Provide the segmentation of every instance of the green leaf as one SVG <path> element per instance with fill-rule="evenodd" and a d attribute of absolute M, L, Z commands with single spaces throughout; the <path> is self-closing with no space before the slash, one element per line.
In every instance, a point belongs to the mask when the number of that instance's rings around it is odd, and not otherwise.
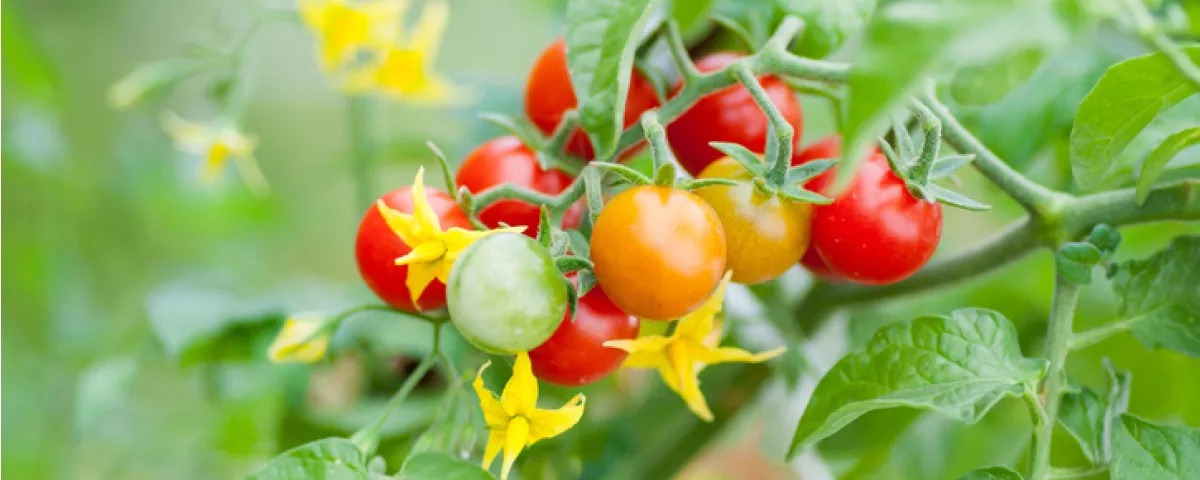
<path fill-rule="evenodd" d="M 566 10 L 566 31 L 565 40 L 569 72 L 579 104 L 580 123 L 589 136 L 598 158 L 607 158 L 613 155 L 623 124 L 625 106 L 634 53 L 654 0 L 595 0 L 568 2 Z"/>
<path fill-rule="evenodd" d="M 1060 34 L 1061 27 L 1055 19 L 1050 4 L 1030 0 L 982 0 L 966 2 L 957 0 L 916 0 L 889 3 L 877 10 L 869 22 L 861 50 L 856 58 L 848 82 L 848 100 L 845 125 L 846 146 L 843 152 L 844 161 L 834 185 L 835 192 L 846 186 L 856 173 L 868 148 L 888 125 L 891 113 L 904 104 L 924 77 L 940 64 L 962 59 L 978 62 L 1026 45 L 1038 43 Z"/>
<path fill-rule="evenodd" d="M 1136 197 L 1139 205 L 1144 203 L 1156 181 L 1160 177 L 1168 163 L 1182 150 L 1193 145 L 1200 144 L 1200 127 L 1196 127 L 1177 132 L 1169 137 L 1148 155 L 1141 168 L 1136 185 Z"/>
<path fill-rule="evenodd" d="M 1104 253 L 1093 244 L 1086 242 L 1071 242 L 1063 245 L 1056 254 L 1055 260 L 1058 274 L 1071 283 L 1078 285 L 1086 285 L 1092 282 L 1092 269 L 1103 259 Z"/>
<path fill-rule="evenodd" d="M 685 38 L 689 37 L 701 27 L 705 25 L 710 8 L 714 0 L 673 0 L 671 7 L 671 18 L 678 24 L 680 31 Z"/>
<path fill-rule="evenodd" d="M 1171 479 L 1184 480 L 1200 478 L 1200 429 L 1183 426 L 1165 426 L 1153 424 L 1127 414 L 1122 416 L 1114 427 L 1113 456 L 1110 473 L 1113 480 L 1142 480 L 1146 479 L 1167 480 Z"/>
<path fill-rule="evenodd" d="M 427 452 L 411 456 L 406 460 L 402 469 L 397 476 L 397 480 L 489 480 L 493 479 L 492 475 L 475 464 L 456 459 L 446 454 L 437 452 Z"/>
<path fill-rule="evenodd" d="M 958 478 L 958 480 L 1022 480 L 1022 476 L 1018 473 L 1008 468 L 997 466 L 974 470 Z"/>
<path fill-rule="evenodd" d="M 806 56 L 818 58 L 825 57 L 840 48 L 847 38 L 863 27 L 876 6 L 876 0 L 778 0 L 783 9 L 805 20 L 805 30 L 795 51 Z"/>
<path fill-rule="evenodd" d="M 156 337 L 169 357 L 182 366 L 220 360 L 252 361 L 265 358 L 263 353 L 282 324 L 282 317 L 270 302 L 263 300 L 245 300 L 222 290 L 192 285 L 185 283 L 164 285 L 151 294 L 147 302 L 147 315 Z"/>
<path fill-rule="evenodd" d="M 1046 49 L 1040 45 L 1031 45 L 1007 53 L 991 64 L 969 65 L 958 70 L 950 83 L 950 94 L 958 102 L 965 105 L 984 105 L 993 103 L 1002 99 L 1032 76 L 1046 56 Z"/>
<path fill-rule="evenodd" d="M 1122 263 L 1112 281 L 1118 304 L 1118 314 L 1127 322 L 1132 333 L 1149 348 L 1169 348 L 1193 357 L 1200 357 L 1200 237 L 1179 237 L 1165 250 L 1143 260 L 1134 260 Z"/>
<path fill-rule="evenodd" d="M 1075 180 L 1081 188 L 1088 189 L 1102 182 L 1114 168 L 1118 157 L 1130 142 L 1159 114 L 1197 92 L 1197 86 L 1182 75 L 1163 53 L 1156 53 L 1123 61 L 1109 68 L 1079 106 L 1070 136 L 1070 163 Z M 1200 62 L 1200 45 L 1182 48 L 1193 62 Z"/>
<path fill-rule="evenodd" d="M 300 478 L 331 480 L 369 480 L 368 471 L 363 452 L 350 440 L 342 438 L 326 438 L 293 448 L 276 457 L 261 469 L 247 476 L 245 480 L 292 480 Z"/>
<path fill-rule="evenodd" d="M 975 423 L 1001 399 L 1033 390 L 1045 367 L 1045 360 L 1022 358 L 1017 339 L 1017 332 L 1011 323 L 999 313 L 982 309 L 960 309 L 947 316 L 927 316 L 891 325 L 882 329 L 863 347 L 842 358 L 819 382 L 798 426 L 788 456 L 796 454 L 805 446 L 828 436 L 867 412 L 883 408 L 909 407 L 935 411 L 967 423 Z"/>
<path fill-rule="evenodd" d="M 512 135 L 516 137 L 525 145 L 531 149 L 536 150 L 540 150 L 545 142 L 544 136 L 526 119 L 502 113 L 484 112 L 479 115 L 480 119 L 500 127 Z"/>
<path fill-rule="evenodd" d="M 1076 392 L 1068 393 L 1062 397 L 1057 421 L 1079 444 L 1083 453 L 1094 466 L 1106 463 L 1109 458 L 1112 421 L 1127 410 L 1130 381 L 1130 373 L 1122 371 L 1115 371 L 1109 364 L 1110 383 L 1108 393 L 1103 395 L 1090 387 L 1082 387 Z"/>

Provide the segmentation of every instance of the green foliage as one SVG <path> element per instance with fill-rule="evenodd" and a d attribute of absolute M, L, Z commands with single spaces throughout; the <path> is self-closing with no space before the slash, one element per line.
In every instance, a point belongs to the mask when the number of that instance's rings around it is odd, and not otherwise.
<path fill-rule="evenodd" d="M 1077 112 L 1070 139 L 1070 157 L 1073 176 L 1081 188 L 1088 189 L 1102 182 L 1115 167 L 1118 157 L 1126 147 L 1156 116 L 1197 92 L 1198 87 L 1180 73 L 1164 54 L 1156 53 L 1120 62 L 1108 69 L 1094 89 L 1084 99 Z M 1200 62 L 1200 47 L 1186 47 L 1185 52 L 1195 62 Z"/>
<path fill-rule="evenodd" d="M 1200 282 L 1200 237 L 1179 237 L 1172 242 L 1169 248 L 1145 259 L 1121 263 L 1113 280 L 1113 288 L 1119 302 L 1118 313 L 1136 337 L 1149 348 L 1168 348 L 1195 357 L 1200 357 L 1200 290 L 1196 289 Z"/>
<path fill-rule="evenodd" d="M 456 459 L 444 453 L 432 452 L 427 452 L 408 457 L 400 473 L 396 476 L 396 480 L 488 480 L 494 478 L 489 473 L 475 464 Z"/>
<path fill-rule="evenodd" d="M 880 330 L 866 346 L 842 358 L 819 383 L 793 437 L 790 453 L 795 454 L 799 448 L 828 436 L 869 411 L 886 408 L 908 407 L 932 410 L 968 423 L 976 422 L 1004 396 L 1017 396 L 1031 392 L 1045 369 L 1045 361 L 1021 357 L 1014 326 L 1002 315 L 993 311 L 978 309 L 962 309 L 945 316 L 929 316 L 895 324 Z"/>
<path fill-rule="evenodd" d="M 956 71 L 950 84 L 950 93 L 955 100 L 964 105 L 985 105 L 999 101 L 1031 77 L 1047 56 L 1046 49 L 1040 45 L 1032 45 L 1005 53 L 993 63 L 981 65 L 969 65 Z"/>
<path fill-rule="evenodd" d="M 1153 424 L 1131 415 L 1123 415 L 1114 423 L 1113 458 L 1111 469 L 1111 478 L 1115 480 L 1170 479 L 1184 480 L 1200 477 L 1200 429 L 1180 426 L 1165 426 Z"/>
<path fill-rule="evenodd" d="M 1200 143 L 1200 126 L 1176 132 L 1168 137 L 1148 155 L 1141 167 L 1137 182 L 1136 193 L 1139 204 L 1143 204 L 1148 196 L 1150 191 L 1169 163 L 1179 152 L 1186 148 Z"/>
<path fill-rule="evenodd" d="M 296 447 L 283 453 L 259 470 L 247 476 L 245 480 L 291 480 L 301 478 L 307 478 L 327 480 L 371 480 L 365 457 L 359 447 L 349 440 L 342 438 L 327 438 Z"/>
<path fill-rule="evenodd" d="M 1006 467 L 989 467 L 972 471 L 958 478 L 958 480 L 1021 480 L 1022 476 L 1016 472 Z"/>
<path fill-rule="evenodd" d="M 645 23 L 648 19 L 653 0 L 599 0 L 569 2 L 566 15 L 567 31 L 565 38 L 569 71 L 578 101 L 580 121 L 589 136 L 598 158 L 607 158 L 613 154 L 623 126 L 624 112 L 634 54 Z"/>
<path fill-rule="evenodd" d="M 1111 450 L 1112 427 L 1119 416 L 1127 410 L 1131 377 L 1129 373 L 1115 370 L 1109 365 L 1110 380 L 1107 392 L 1103 394 L 1085 386 L 1074 392 L 1070 392 L 1063 396 L 1061 403 L 1057 421 L 1079 444 L 1084 455 L 1095 465 L 1102 465 L 1108 462 Z"/>
<path fill-rule="evenodd" d="M 778 0 L 785 11 L 803 18 L 806 23 L 806 28 L 796 48 L 798 53 L 817 58 L 825 57 L 840 48 L 847 38 L 859 31 L 866 23 L 876 6 L 876 0 Z"/>
<path fill-rule="evenodd" d="M 1070 242 L 1062 246 L 1056 254 L 1056 269 L 1061 276 L 1072 283 L 1079 285 L 1091 284 L 1092 279 L 1092 270 L 1103 259 L 1104 253 L 1096 246 L 1087 242 Z"/>

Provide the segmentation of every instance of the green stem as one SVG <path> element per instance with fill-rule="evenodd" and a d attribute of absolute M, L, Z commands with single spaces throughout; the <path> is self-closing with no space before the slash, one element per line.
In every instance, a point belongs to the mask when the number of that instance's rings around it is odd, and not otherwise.
<path fill-rule="evenodd" d="M 938 156 L 938 151 L 942 136 L 942 127 L 940 121 L 927 106 L 919 102 L 913 102 L 912 110 L 921 124 L 924 135 L 924 141 L 918 159 L 909 172 L 908 180 L 920 187 L 927 185 L 932 167 Z"/>
<path fill-rule="evenodd" d="M 1074 312 L 1079 296 L 1079 287 L 1056 275 L 1056 282 L 1051 304 L 1046 345 L 1046 356 L 1049 361 L 1043 391 L 1043 402 L 1046 418 L 1035 431 L 1035 446 L 1030 480 L 1044 480 L 1050 478 L 1050 457 L 1053 431 L 1062 395 L 1066 387 L 1065 376 L 1065 367 L 1070 348 Z"/>
<path fill-rule="evenodd" d="M 1116 226 L 1154 221 L 1179 220 L 1200 220 L 1200 179 L 1187 179 L 1155 187 L 1149 194 L 1143 204 L 1138 205 L 1135 191 L 1131 189 L 1113 190 L 1071 199 L 1066 202 L 1060 216 L 1062 230 L 1069 239 L 1079 238 L 1087 234 L 1096 224 L 1103 223 Z"/>
<path fill-rule="evenodd" d="M 372 98 L 364 95 L 359 95 L 347 98 L 347 112 L 349 119 L 349 123 L 351 147 L 351 167 L 355 188 L 355 209 L 359 211 L 369 208 L 375 196 L 375 191 L 373 183 L 373 172 L 377 147 L 376 136 L 376 127 L 377 119 L 375 113 L 374 102 Z"/>
<path fill-rule="evenodd" d="M 691 60 L 679 29 L 678 25 L 672 21 L 662 22 L 659 33 L 666 43 L 670 56 L 681 77 L 684 84 L 690 83 L 695 78 L 700 75 L 699 71 Z"/>
<path fill-rule="evenodd" d="M 1189 57 L 1159 26 L 1152 15 L 1146 8 L 1141 0 L 1125 0 L 1124 4 L 1129 12 L 1138 34 L 1149 45 L 1165 54 L 1178 71 L 1200 88 L 1200 69 Z"/>
<path fill-rule="evenodd" d="M 1129 330 L 1133 324 L 1137 323 L 1141 318 L 1139 317 L 1110 323 L 1088 330 L 1074 334 L 1071 339 L 1070 344 L 1070 348 L 1072 351 L 1085 348 L 1101 342 L 1115 335 Z"/>
<path fill-rule="evenodd" d="M 769 120 L 772 137 L 774 148 L 766 149 L 772 157 L 767 159 L 771 166 L 767 175 L 767 180 L 773 185 L 782 185 L 792 156 L 793 141 L 795 133 L 794 128 L 784 117 L 769 95 L 759 82 L 747 64 L 743 63 L 733 65 L 732 74 L 747 90 Z"/>
<path fill-rule="evenodd" d="M 440 337 L 440 326 L 435 325 L 432 339 L 433 349 L 421 362 L 393 396 L 384 411 L 379 418 L 373 425 L 366 427 L 352 435 L 351 440 L 369 457 L 373 454 L 378 445 L 379 436 L 391 412 L 402 403 L 437 360 L 440 349 L 439 345 Z"/>

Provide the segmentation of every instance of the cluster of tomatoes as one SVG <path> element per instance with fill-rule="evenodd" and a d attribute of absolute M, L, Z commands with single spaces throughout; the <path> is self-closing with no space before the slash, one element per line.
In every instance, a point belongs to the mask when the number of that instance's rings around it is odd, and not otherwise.
<path fill-rule="evenodd" d="M 494 354 L 528 351 L 536 377 L 565 386 L 583 385 L 602 378 L 620 366 L 628 353 L 603 346 L 604 341 L 636 338 L 640 319 L 675 319 L 697 308 L 714 290 L 728 269 L 737 283 L 754 284 L 776 278 L 798 262 L 816 274 L 832 280 L 878 285 L 896 282 L 912 274 L 928 261 L 940 238 L 942 214 L 939 204 L 914 197 L 878 152 L 872 153 L 852 182 L 831 204 L 816 206 L 765 194 L 753 188 L 750 173 L 709 144 L 727 141 L 763 153 L 770 122 L 744 86 L 732 86 L 704 97 L 666 127 L 668 141 L 680 166 L 695 177 L 743 180 L 736 185 L 709 185 L 692 192 L 661 185 L 633 186 L 608 199 L 592 227 L 589 252 L 598 285 L 580 298 L 571 322 L 565 282 L 546 249 L 530 237 L 539 231 L 540 206 L 517 200 L 500 200 L 477 213 L 486 227 L 525 226 L 526 235 L 500 232 L 477 241 L 456 260 L 447 285 L 435 279 L 413 305 L 405 281 L 409 269 L 393 262 L 411 250 L 386 224 L 374 207 L 366 213 L 359 230 L 356 248 L 358 264 L 366 284 L 387 304 L 404 311 L 429 310 L 448 306 L 453 322 L 469 341 Z M 507 183 L 549 195 L 561 193 L 574 179 L 564 171 L 542 169 L 534 151 L 510 135 L 488 141 L 467 156 L 457 172 L 455 184 L 476 193 Z M 577 102 L 568 74 L 564 43 L 560 40 L 547 47 L 533 67 L 526 87 L 525 110 L 532 123 L 549 135 Z M 650 82 L 634 71 L 630 83 L 624 119 L 627 128 L 660 102 Z M 758 80 L 785 118 L 800 132 L 802 125 L 801 105 L 782 79 L 767 75 Z M 428 200 L 442 227 L 473 228 L 468 217 L 448 194 L 428 188 Z M 829 137 L 796 152 L 792 165 L 840 156 L 840 138 Z M 595 153 L 581 129 L 573 133 L 566 145 L 567 153 L 590 161 Z M 413 212 L 411 189 L 403 186 L 380 199 L 399 212 Z M 717 52 L 695 62 L 700 71 L 718 70 L 741 58 L 739 54 Z M 580 202 L 564 213 L 562 229 L 577 228 L 584 210 Z M 823 193 L 835 174 L 832 170 L 810 180 L 805 188 Z"/>

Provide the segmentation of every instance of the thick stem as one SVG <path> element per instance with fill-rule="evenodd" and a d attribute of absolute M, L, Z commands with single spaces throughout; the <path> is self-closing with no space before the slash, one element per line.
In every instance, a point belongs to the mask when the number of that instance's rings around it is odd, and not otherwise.
<path fill-rule="evenodd" d="M 367 96 L 360 95 L 347 98 L 347 112 L 349 119 L 349 123 L 351 147 L 351 167 L 355 188 L 355 203 L 356 215 L 369 208 L 374 198 L 373 172 L 377 147 L 376 137 L 377 121 L 373 99 Z"/>
<path fill-rule="evenodd" d="M 1066 204 L 1061 215 L 1061 227 L 1069 239 L 1079 238 L 1088 233 L 1096 224 L 1103 223 L 1116 226 L 1154 221 L 1179 220 L 1200 220 L 1200 179 L 1187 179 L 1181 181 L 1155 187 L 1150 193 L 1144 203 L 1138 205 L 1135 191 L 1131 189 L 1114 190 L 1071 199 Z"/>
<path fill-rule="evenodd" d="M 1046 343 L 1046 356 L 1050 363 L 1046 374 L 1042 397 L 1046 420 L 1040 423 L 1035 433 L 1035 444 L 1031 480 L 1042 480 L 1050 478 L 1050 457 L 1053 431 L 1062 395 L 1066 387 L 1065 366 L 1070 347 L 1074 312 L 1079 295 L 1079 287 L 1067 281 L 1060 276 L 1056 276 L 1056 282 L 1051 305 Z"/>

